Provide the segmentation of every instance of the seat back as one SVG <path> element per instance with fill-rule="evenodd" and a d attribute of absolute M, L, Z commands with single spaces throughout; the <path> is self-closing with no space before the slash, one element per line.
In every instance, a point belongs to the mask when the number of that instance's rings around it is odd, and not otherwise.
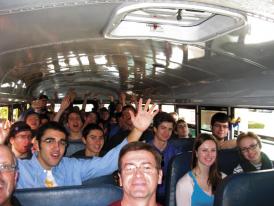
<path fill-rule="evenodd" d="M 193 138 L 174 138 L 169 140 L 171 144 L 172 144 L 181 152 L 183 152 L 192 151 L 194 142 L 195 139 Z"/>
<path fill-rule="evenodd" d="M 190 170 L 192 156 L 192 152 L 184 152 L 172 158 L 169 164 L 166 179 L 166 194 L 165 205 L 168 206 L 175 206 L 176 204 L 176 185 L 179 179 L 186 173 Z"/>
<path fill-rule="evenodd" d="M 110 185 L 100 185 L 94 186 L 87 185 L 83 186 L 77 186 L 59 187 L 50 189 L 46 188 L 28 189 L 23 189 L 15 191 L 14 195 L 19 202 L 23 206 L 63 206 L 108 206 L 109 204 L 122 198 L 122 189 L 116 186 Z"/>
<path fill-rule="evenodd" d="M 69 141 L 68 146 L 66 149 L 65 156 L 69 157 L 70 156 L 76 152 L 80 150 L 86 149 L 85 148 L 85 144 L 81 141 Z"/>
<path fill-rule="evenodd" d="M 240 157 L 239 153 L 237 149 L 223 149 L 225 150 L 220 150 L 218 154 L 218 166 L 220 170 L 221 171 L 227 175 L 229 175 L 233 173 L 234 168 L 238 165 L 240 161 Z"/>
<path fill-rule="evenodd" d="M 270 206 L 274 204 L 274 186 L 273 182 L 274 178 L 274 170 L 272 169 L 270 170 L 260 171 L 247 173 L 235 174 L 227 177 L 219 186 L 215 194 L 214 202 L 214 206 Z"/>

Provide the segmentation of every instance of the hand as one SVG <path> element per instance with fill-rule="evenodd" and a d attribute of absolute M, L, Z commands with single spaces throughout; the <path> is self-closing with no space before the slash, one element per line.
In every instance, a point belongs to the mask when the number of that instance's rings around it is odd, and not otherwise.
<path fill-rule="evenodd" d="M 131 118 L 131 120 L 135 128 L 141 132 L 144 132 L 150 125 L 152 121 L 155 116 L 159 111 L 158 109 L 154 110 L 156 105 L 154 103 L 149 109 L 149 107 L 151 100 L 152 99 L 148 99 L 143 109 L 142 104 L 142 98 L 140 98 L 138 104 L 138 108 L 136 116 L 134 114 L 131 110 L 129 111 Z"/>
<path fill-rule="evenodd" d="M 60 110 L 65 111 L 69 106 L 71 102 L 71 97 L 69 96 L 65 96 L 61 103 Z"/>

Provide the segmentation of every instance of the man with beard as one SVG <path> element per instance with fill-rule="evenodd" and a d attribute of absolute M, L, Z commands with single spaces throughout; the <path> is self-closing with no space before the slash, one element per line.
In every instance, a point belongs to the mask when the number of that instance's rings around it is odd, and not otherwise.
<path fill-rule="evenodd" d="M 12 194 L 15 188 L 18 174 L 16 170 L 16 159 L 14 155 L 10 149 L 6 146 L 4 145 L 0 145 L 0 206 L 15 206 L 19 203 L 16 203 L 14 199 L 12 198 Z"/>

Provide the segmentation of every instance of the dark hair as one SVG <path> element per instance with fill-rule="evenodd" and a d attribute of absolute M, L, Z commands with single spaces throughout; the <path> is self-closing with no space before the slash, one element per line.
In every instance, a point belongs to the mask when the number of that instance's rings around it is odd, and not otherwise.
<path fill-rule="evenodd" d="M 221 181 L 222 177 L 221 178 L 221 174 L 218 170 L 218 146 L 217 141 L 213 135 L 204 133 L 200 133 L 195 139 L 192 154 L 192 163 L 191 167 L 192 169 L 196 167 L 198 159 L 197 158 L 196 153 L 198 150 L 198 149 L 204 142 L 209 140 L 214 142 L 216 146 L 217 151 L 216 152 L 216 158 L 215 162 L 211 165 L 209 170 L 208 185 L 209 183 L 212 187 L 212 192 L 213 194 L 216 190 L 217 186 Z"/>
<path fill-rule="evenodd" d="M 157 169 L 160 170 L 161 168 L 161 156 L 159 152 L 152 146 L 148 144 L 143 142 L 140 142 L 136 141 L 138 142 L 132 142 L 124 146 L 121 150 L 119 155 L 118 164 L 118 170 L 121 171 L 122 164 L 121 163 L 123 156 L 124 156 L 129 152 L 133 151 L 137 151 L 144 150 L 149 152 L 154 156 L 156 164 Z"/>
<path fill-rule="evenodd" d="M 39 95 L 39 99 L 44 99 L 48 100 L 49 99 L 47 95 L 41 94 Z"/>
<path fill-rule="evenodd" d="M 173 124 L 173 128 L 175 124 L 175 121 L 173 117 L 168 113 L 164 112 L 160 112 L 154 117 L 153 122 L 153 127 L 158 128 L 159 125 L 163 122 L 169 122 Z"/>
<path fill-rule="evenodd" d="M 89 131 L 96 130 L 100 130 L 103 134 L 104 136 L 104 132 L 103 130 L 99 125 L 95 124 L 91 124 L 93 123 L 89 124 L 86 126 L 84 128 L 82 132 L 82 136 L 86 139 L 88 134 L 91 132 Z"/>
<path fill-rule="evenodd" d="M 212 128 L 216 121 L 217 122 L 225 123 L 229 122 L 229 118 L 227 114 L 221 112 L 217 112 L 219 113 L 214 114 L 211 119 L 211 127 L 212 125 Z"/>
<path fill-rule="evenodd" d="M 41 126 L 38 130 L 36 134 L 36 139 L 38 142 L 39 147 L 41 143 L 41 139 L 43 135 L 44 135 L 46 131 L 50 129 L 55 130 L 61 132 L 65 134 L 66 140 L 68 140 L 68 135 L 69 135 L 66 129 L 65 128 L 65 127 L 58 123 L 53 121 L 51 121 Z"/>
<path fill-rule="evenodd" d="M 183 119 L 178 119 L 176 123 L 176 130 L 178 126 L 178 125 L 182 123 L 187 125 L 188 126 L 187 122 Z"/>
<path fill-rule="evenodd" d="M 11 127 L 7 136 L 5 144 L 6 143 L 8 146 L 11 137 L 15 137 L 16 134 L 23 131 L 30 131 L 30 132 L 32 131 L 30 126 L 23 121 L 18 121 L 11 125 Z"/>
<path fill-rule="evenodd" d="M 121 112 L 122 114 L 120 115 L 123 115 L 123 112 L 128 109 L 133 111 L 135 114 L 137 112 L 135 108 L 131 105 L 126 105 L 124 106 L 123 107 Z"/>
<path fill-rule="evenodd" d="M 100 122 L 99 121 L 99 116 L 98 112 L 94 111 L 89 111 L 91 112 L 87 112 L 85 115 L 85 117 L 87 117 L 91 114 L 95 114 L 96 116 L 96 123 Z"/>

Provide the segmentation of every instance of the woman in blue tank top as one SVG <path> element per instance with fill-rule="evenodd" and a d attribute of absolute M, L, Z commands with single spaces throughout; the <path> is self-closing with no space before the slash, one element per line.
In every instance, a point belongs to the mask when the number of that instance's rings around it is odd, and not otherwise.
<path fill-rule="evenodd" d="M 192 155 L 192 170 L 186 174 L 178 181 L 176 189 L 176 200 L 177 206 L 213 206 L 214 194 L 217 186 L 221 181 L 222 177 L 221 173 L 217 170 L 217 154 L 218 150 L 217 147 L 217 142 L 213 136 L 209 134 L 200 134 L 195 140 Z"/>

